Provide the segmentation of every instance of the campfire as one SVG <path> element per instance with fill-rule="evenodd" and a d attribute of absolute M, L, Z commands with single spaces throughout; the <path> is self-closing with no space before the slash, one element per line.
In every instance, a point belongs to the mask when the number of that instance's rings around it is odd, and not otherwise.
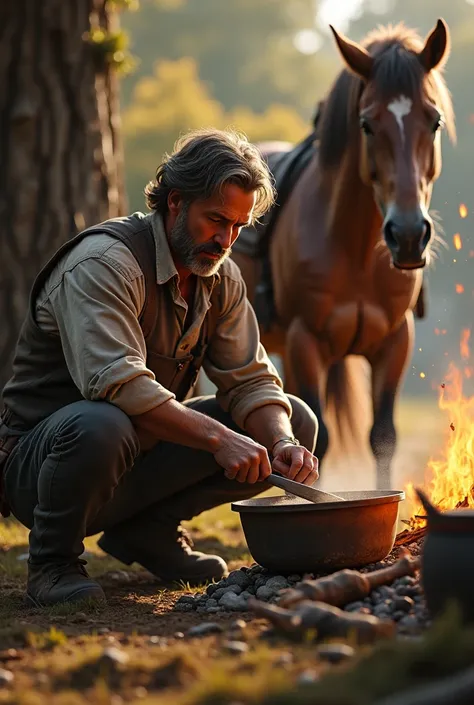
<path fill-rule="evenodd" d="M 463 386 L 465 379 L 470 379 L 474 373 L 474 368 L 469 366 L 470 352 L 469 344 L 470 330 L 464 329 L 461 336 L 460 352 L 464 365 L 462 369 L 451 363 L 445 381 L 441 386 L 439 400 L 439 408 L 446 412 L 449 434 L 447 443 L 440 459 L 429 461 L 425 475 L 424 485 L 432 503 L 442 511 L 463 507 L 474 507 L 474 396 L 463 396 Z M 409 528 L 399 534 L 396 543 L 400 545 L 411 543 L 422 537 L 427 529 L 423 510 L 415 494 L 413 484 L 409 483 L 406 489 L 407 498 L 414 508 L 413 513 L 409 520 L 404 520 Z"/>

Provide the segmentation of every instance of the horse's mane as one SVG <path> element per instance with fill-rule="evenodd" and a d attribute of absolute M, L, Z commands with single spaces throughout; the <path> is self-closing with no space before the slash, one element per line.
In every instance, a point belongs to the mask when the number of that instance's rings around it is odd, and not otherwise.
<path fill-rule="evenodd" d="M 426 75 L 416 54 L 423 48 L 423 41 L 417 32 L 401 23 L 395 26 L 380 26 L 367 35 L 362 44 L 375 59 L 372 79 L 381 98 L 385 100 L 402 93 L 410 97 L 414 97 L 422 92 L 434 103 L 440 107 L 449 137 L 455 140 L 455 129 L 454 112 L 450 94 L 440 68 L 434 69 Z M 350 140 L 356 139 L 359 130 L 358 105 L 364 85 L 363 80 L 345 68 L 340 72 L 323 104 L 318 127 L 319 147 L 319 159 L 321 167 L 329 169 L 339 164 Z"/>

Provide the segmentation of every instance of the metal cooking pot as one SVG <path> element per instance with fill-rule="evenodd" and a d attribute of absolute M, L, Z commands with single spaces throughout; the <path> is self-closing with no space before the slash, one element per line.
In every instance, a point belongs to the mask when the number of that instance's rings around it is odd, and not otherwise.
<path fill-rule="evenodd" d="M 301 573 L 337 570 L 345 568 L 357 568 L 383 559 L 390 553 L 395 540 L 400 501 L 406 498 L 403 491 L 369 491 L 345 491 L 338 494 L 347 501 L 315 504 L 306 500 L 290 496 L 277 496 L 256 498 L 232 503 L 232 510 L 239 513 L 248 548 L 255 561 L 274 573 Z"/>
<path fill-rule="evenodd" d="M 472 567 L 472 554 L 474 547 L 474 513 L 472 509 L 462 508 L 445 512 L 441 512 L 433 506 L 424 492 L 417 488 L 417 493 L 427 514 L 427 535 L 424 542 L 421 563 L 421 579 L 428 607 L 434 617 L 440 614 L 453 602 L 459 606 L 464 621 L 474 622 L 474 571 Z"/>

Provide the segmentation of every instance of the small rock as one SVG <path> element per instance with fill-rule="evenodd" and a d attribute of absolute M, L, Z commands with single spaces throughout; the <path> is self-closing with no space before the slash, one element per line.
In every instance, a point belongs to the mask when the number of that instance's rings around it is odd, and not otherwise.
<path fill-rule="evenodd" d="M 420 595 L 420 591 L 417 587 L 413 586 L 401 586 L 401 587 L 397 589 L 397 594 L 403 596 L 405 596 L 413 598 L 421 597 Z"/>
<path fill-rule="evenodd" d="M 384 619 L 389 617 L 391 613 L 391 612 L 388 606 L 384 604 L 378 604 L 374 606 L 373 611 L 373 615 L 381 619 Z"/>
<path fill-rule="evenodd" d="M 76 622 L 85 622 L 89 620 L 89 617 L 83 612 L 77 612 L 71 617 L 71 621 Z"/>
<path fill-rule="evenodd" d="M 223 649 L 229 653 L 240 654 L 246 653 L 249 649 L 248 644 L 242 641 L 226 641 L 222 646 Z"/>
<path fill-rule="evenodd" d="M 307 670 L 300 674 L 297 680 L 298 684 L 303 686 L 312 684 L 316 682 L 319 678 L 318 674 L 312 670 Z"/>
<path fill-rule="evenodd" d="M 392 616 L 393 620 L 398 622 L 401 619 L 407 614 L 401 611 L 395 611 Z"/>
<path fill-rule="evenodd" d="M 17 561 L 24 561 L 28 560 L 29 556 L 29 553 L 22 553 L 17 556 Z"/>
<path fill-rule="evenodd" d="M 403 576 L 398 580 L 399 585 L 406 586 L 413 586 L 417 584 L 417 582 L 415 578 L 411 576 Z"/>
<path fill-rule="evenodd" d="M 329 643 L 325 644 L 321 644 L 317 649 L 317 654 L 321 659 L 333 664 L 336 664 L 353 657 L 355 654 L 354 648 L 346 644 L 340 643 Z"/>
<path fill-rule="evenodd" d="M 217 600 L 213 598 L 209 598 L 206 603 L 206 609 L 208 609 L 210 607 L 216 607 L 218 606 L 218 602 Z"/>
<path fill-rule="evenodd" d="M 206 589 L 206 593 L 208 596 L 212 596 L 215 592 L 215 591 L 219 589 L 219 584 L 213 583 L 211 583 Z"/>
<path fill-rule="evenodd" d="M 4 686 L 9 684 L 13 682 L 14 678 L 14 674 L 10 671 L 5 669 L 0 668 L 0 686 Z"/>
<path fill-rule="evenodd" d="M 301 581 L 301 575 L 295 574 L 289 575 L 287 579 L 290 584 L 295 584 Z"/>
<path fill-rule="evenodd" d="M 256 593 L 255 587 L 253 585 L 249 585 L 244 592 L 246 592 L 251 595 L 254 596 Z"/>
<path fill-rule="evenodd" d="M 394 606 L 395 610 L 407 613 L 416 605 L 413 599 L 407 596 L 399 596 L 394 601 Z"/>
<path fill-rule="evenodd" d="M 200 595 L 195 598 L 193 604 L 197 607 L 201 607 L 206 605 L 209 598 L 205 593 L 204 595 Z"/>
<path fill-rule="evenodd" d="M 205 608 L 205 612 L 208 614 L 212 614 L 216 613 L 224 611 L 222 610 L 224 609 L 218 606 L 211 606 Z"/>
<path fill-rule="evenodd" d="M 227 592 L 219 599 L 219 606 L 220 606 L 231 611 L 246 611 L 246 601 L 244 600 L 238 595 L 233 592 Z"/>
<path fill-rule="evenodd" d="M 155 645 L 166 646 L 167 644 L 167 640 L 163 637 L 158 636 L 156 635 L 152 635 L 149 640 L 151 644 Z"/>
<path fill-rule="evenodd" d="M 104 635 L 109 633 L 110 631 L 110 629 L 106 627 L 100 627 L 99 629 L 98 627 L 97 633 L 100 634 Z"/>
<path fill-rule="evenodd" d="M 101 659 L 104 662 L 106 662 L 123 665 L 129 661 L 129 657 L 127 653 L 115 647 L 107 647 L 103 652 Z"/>
<path fill-rule="evenodd" d="M 112 580 L 119 581 L 129 582 L 132 578 L 132 577 L 129 572 L 128 572 L 124 570 L 116 570 L 118 571 L 113 571 L 108 574 L 108 575 Z"/>
<path fill-rule="evenodd" d="M 266 583 L 266 579 L 261 575 L 259 575 L 256 579 L 254 583 L 254 587 L 256 591 L 261 587 L 265 585 Z"/>
<path fill-rule="evenodd" d="M 244 590 L 240 595 L 240 598 L 246 600 L 247 600 L 251 597 L 253 597 L 253 596 L 248 590 Z"/>
<path fill-rule="evenodd" d="M 237 595 L 238 595 L 242 592 L 242 588 L 240 586 L 236 585 L 231 585 L 223 588 L 219 588 L 213 595 L 214 599 L 219 600 L 224 594 L 229 593 L 233 593 Z"/>
<path fill-rule="evenodd" d="M 179 631 L 178 631 L 173 634 L 174 638 L 179 639 L 184 638 L 184 633 Z"/>
<path fill-rule="evenodd" d="M 265 585 L 259 587 L 256 592 L 256 596 L 259 600 L 266 601 L 270 600 L 271 598 L 275 596 L 275 592 L 269 588 Z"/>
<path fill-rule="evenodd" d="M 364 603 L 361 601 L 357 601 L 349 603 L 344 607 L 345 611 L 353 612 L 361 610 L 364 607 Z"/>
<path fill-rule="evenodd" d="M 241 619 L 237 619 L 229 625 L 229 629 L 235 631 L 239 631 L 243 630 L 247 628 L 247 623 L 245 620 Z"/>
<path fill-rule="evenodd" d="M 203 623 L 192 627 L 188 630 L 187 635 L 189 637 L 201 637 L 222 632 L 223 630 L 222 626 L 216 623 L 212 622 L 205 622 Z"/>
<path fill-rule="evenodd" d="M 267 581 L 266 586 L 267 588 L 272 590 L 275 592 L 289 587 L 289 581 L 284 577 L 279 575 L 271 578 Z"/>
<path fill-rule="evenodd" d="M 193 604 L 185 603 L 176 603 L 175 607 L 174 605 L 174 609 L 175 611 L 184 612 L 190 612 L 194 610 L 194 606 Z"/>
<path fill-rule="evenodd" d="M 244 571 L 240 570 L 236 570 L 231 572 L 227 578 L 227 585 L 231 586 L 236 585 L 240 587 L 243 591 L 251 582 L 248 576 Z"/>
<path fill-rule="evenodd" d="M 262 566 L 255 564 L 250 567 L 247 571 L 247 576 L 251 577 L 252 579 L 255 575 L 256 576 L 262 572 Z"/>
<path fill-rule="evenodd" d="M 178 600 L 176 604 L 189 604 L 194 605 L 196 600 L 194 596 L 188 595 L 182 595 Z"/>

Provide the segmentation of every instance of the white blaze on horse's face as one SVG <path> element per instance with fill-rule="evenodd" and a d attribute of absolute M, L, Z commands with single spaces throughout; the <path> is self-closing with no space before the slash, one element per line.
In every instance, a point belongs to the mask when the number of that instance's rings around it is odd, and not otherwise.
<path fill-rule="evenodd" d="M 394 116 L 396 120 L 400 130 L 402 139 L 402 144 L 404 144 L 405 136 L 403 118 L 410 114 L 412 106 L 412 100 L 404 95 L 401 95 L 393 100 L 388 104 L 387 108 Z"/>

